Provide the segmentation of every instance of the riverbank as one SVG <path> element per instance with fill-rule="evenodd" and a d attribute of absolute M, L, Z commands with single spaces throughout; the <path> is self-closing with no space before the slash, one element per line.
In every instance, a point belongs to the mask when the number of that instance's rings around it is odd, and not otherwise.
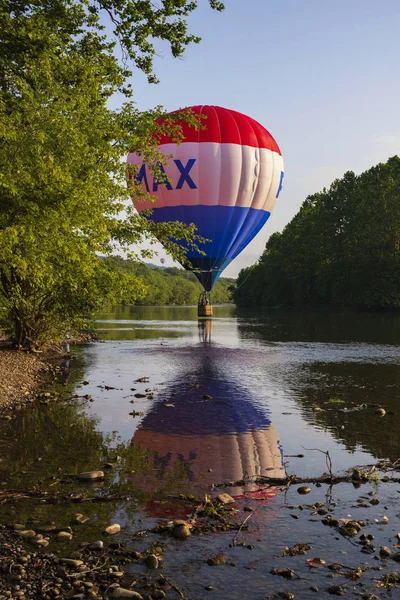
<path fill-rule="evenodd" d="M 53 367 L 50 363 L 50 356 L 47 355 L 19 352 L 13 349 L 10 343 L 3 341 L 0 345 L 0 413 L 4 413 L 12 409 L 19 404 L 24 404 L 32 398 L 41 386 L 48 378 Z"/>
<path fill-rule="evenodd" d="M 0 339 L 0 415 L 7 414 L 7 411 L 12 410 L 17 406 L 28 404 L 35 399 L 40 391 L 47 386 L 51 380 L 60 373 L 59 364 L 66 358 L 70 357 L 67 344 L 86 343 L 97 340 L 97 335 L 90 333 L 84 333 L 77 337 L 65 339 L 59 347 L 53 347 L 43 352 L 35 353 L 16 350 L 7 339 Z"/>

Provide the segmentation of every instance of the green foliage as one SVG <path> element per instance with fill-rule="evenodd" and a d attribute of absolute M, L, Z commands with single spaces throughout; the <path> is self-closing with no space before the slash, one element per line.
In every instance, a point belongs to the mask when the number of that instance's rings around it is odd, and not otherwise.
<path fill-rule="evenodd" d="M 136 298 L 128 295 L 122 298 L 123 302 L 127 304 L 152 305 L 192 305 L 197 303 L 202 287 L 193 273 L 174 267 L 160 268 L 153 265 L 149 265 L 132 260 L 126 260 L 118 256 L 107 258 L 106 263 L 114 272 L 132 276 L 139 279 L 144 284 L 144 293 Z M 231 299 L 229 288 L 234 281 L 226 278 L 220 278 L 213 289 L 211 296 L 213 304 L 230 303 Z"/>
<path fill-rule="evenodd" d="M 358 176 L 348 171 L 342 179 L 335 181 L 329 189 L 308 197 L 297 214 L 281 233 L 276 233 L 270 237 L 260 261 L 254 268 L 241 271 L 238 278 L 234 301 L 240 305 L 262 305 L 266 306 L 320 304 L 363 307 L 400 308 L 400 157 L 391 157 L 385 164 L 379 164 Z"/>
<path fill-rule="evenodd" d="M 154 224 L 135 214 L 129 198 L 126 167 L 123 158 L 131 150 L 141 153 L 151 165 L 161 158 L 157 148 L 157 136 L 168 130 L 178 142 L 181 128 L 166 118 L 156 126 L 155 119 L 165 114 L 161 107 L 142 113 L 129 101 L 119 110 L 110 110 L 108 100 L 116 93 L 131 96 L 129 63 L 143 70 L 151 81 L 155 79 L 152 67 L 155 40 L 169 42 L 173 56 L 180 56 L 189 43 L 200 40 L 188 33 L 185 19 L 197 6 L 197 2 L 168 0 L 158 6 L 149 0 L 73 1 L 69 0 L 0 2 L 0 292 L 5 310 L 3 324 L 19 346 L 31 348 L 61 337 L 68 329 L 72 331 L 87 323 L 102 304 L 129 298 L 134 302 L 144 296 L 144 286 L 138 277 L 128 274 L 118 276 L 96 256 L 112 254 L 116 248 L 125 248 L 146 238 L 154 244 L 156 236 L 175 259 L 185 261 L 185 251 L 171 240 L 196 242 L 195 228 L 177 223 Z M 132 178 L 129 191 L 137 195 L 143 194 Z M 201 124 L 188 112 L 185 119 L 196 128 Z M 105 18 L 111 21 L 112 34 L 107 34 L 103 24 Z M 115 50 L 117 41 L 122 49 L 122 59 L 118 60 Z M 224 7 L 214 0 L 210 5 L 219 11 Z"/>

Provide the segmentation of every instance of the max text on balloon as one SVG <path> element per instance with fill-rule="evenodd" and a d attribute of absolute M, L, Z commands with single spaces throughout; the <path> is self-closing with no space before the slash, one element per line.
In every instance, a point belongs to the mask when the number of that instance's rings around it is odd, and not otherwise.
<path fill-rule="evenodd" d="M 179 177 L 175 189 L 182 189 L 183 185 L 186 183 L 190 189 L 197 189 L 197 186 L 189 174 L 196 160 L 197 159 L 192 158 L 187 161 L 186 165 L 183 165 L 182 161 L 178 159 L 173 160 L 177 168 Z M 157 166 L 160 171 L 164 174 L 163 181 L 158 181 L 154 177 L 152 188 L 153 193 L 157 191 L 159 185 L 165 185 L 167 190 L 173 190 L 171 183 L 168 179 L 163 166 L 160 162 Z M 150 190 L 147 177 L 146 165 L 144 162 L 140 168 L 139 172 L 135 178 L 138 183 L 142 183 L 143 182 L 148 193 Z"/>

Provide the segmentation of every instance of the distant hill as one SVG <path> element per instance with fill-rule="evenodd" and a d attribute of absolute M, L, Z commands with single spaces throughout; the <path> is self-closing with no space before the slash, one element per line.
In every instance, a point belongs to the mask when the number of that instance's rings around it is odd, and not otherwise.
<path fill-rule="evenodd" d="M 197 303 L 198 297 L 202 290 L 202 287 L 193 273 L 180 268 L 139 262 L 125 259 L 119 256 L 106 259 L 112 268 L 140 277 L 146 287 L 146 296 L 135 304 L 146 305 L 192 305 Z M 212 290 L 211 297 L 213 304 L 232 302 L 230 289 L 235 283 L 235 279 L 229 278 L 220 278 Z M 128 297 L 125 303 L 131 303 Z"/>

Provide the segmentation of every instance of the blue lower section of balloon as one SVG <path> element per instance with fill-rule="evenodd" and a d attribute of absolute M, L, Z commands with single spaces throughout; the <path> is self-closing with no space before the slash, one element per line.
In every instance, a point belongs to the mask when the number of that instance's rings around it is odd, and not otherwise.
<path fill-rule="evenodd" d="M 187 256 L 195 273 L 207 291 L 210 291 L 212 287 L 222 272 L 239 253 L 247 246 L 268 220 L 270 213 L 263 210 L 250 208 L 215 205 L 211 206 L 201 205 L 183 206 L 155 208 L 150 218 L 155 222 L 178 221 L 188 225 L 192 223 L 196 225 L 198 235 L 211 241 L 201 244 L 197 244 L 200 249 L 205 252 L 205 256 L 188 248 Z M 212 271 L 207 275 L 201 276 L 201 271 Z"/>

